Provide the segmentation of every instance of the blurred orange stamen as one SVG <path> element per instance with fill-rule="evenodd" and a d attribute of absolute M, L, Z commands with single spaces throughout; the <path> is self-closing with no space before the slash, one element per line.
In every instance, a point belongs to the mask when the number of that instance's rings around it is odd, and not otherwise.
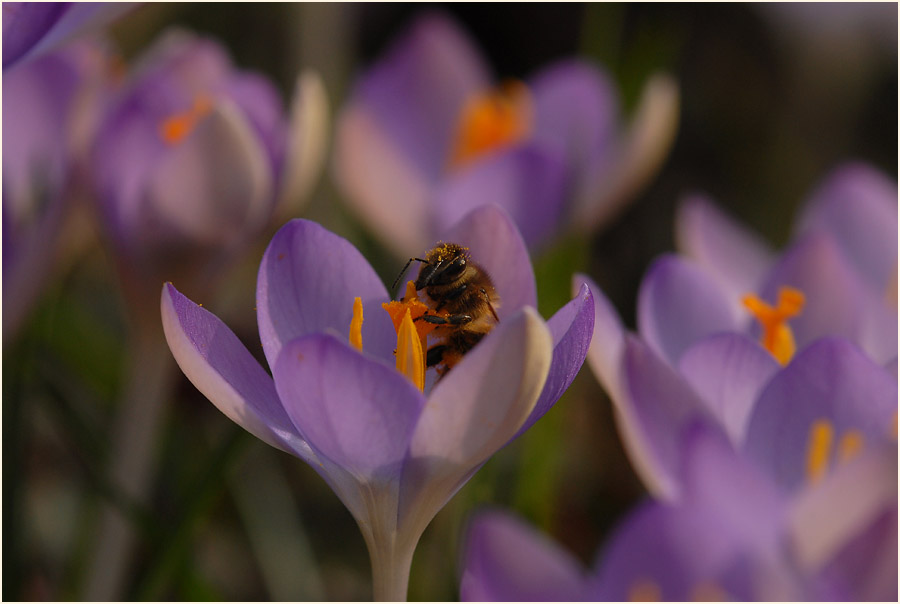
<path fill-rule="evenodd" d="M 195 99 L 190 109 L 170 116 L 163 120 L 160 126 L 160 136 L 167 144 L 174 145 L 179 143 L 187 137 L 204 117 L 211 112 L 213 106 L 210 98 L 205 95 L 198 95 Z"/>
<path fill-rule="evenodd" d="M 744 305 L 760 324 L 763 331 L 760 342 L 782 365 L 787 364 L 794 355 L 796 348 L 793 333 L 787 323 L 788 319 L 798 316 L 801 312 L 805 303 L 805 297 L 801 291 L 790 287 L 780 287 L 778 294 L 777 306 L 772 306 L 753 294 L 746 295 L 742 301 Z"/>

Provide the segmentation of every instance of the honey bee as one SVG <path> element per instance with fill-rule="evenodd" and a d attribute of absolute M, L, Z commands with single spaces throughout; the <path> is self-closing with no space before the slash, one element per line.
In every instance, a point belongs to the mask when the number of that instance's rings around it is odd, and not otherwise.
<path fill-rule="evenodd" d="M 471 259 L 467 248 L 454 243 L 439 243 L 423 258 L 411 258 L 401 272 L 401 277 L 413 260 L 423 263 L 414 284 L 416 292 L 424 292 L 425 296 L 422 301 L 431 310 L 417 319 L 437 326 L 432 333 L 437 341 L 428 348 L 426 355 L 426 368 L 435 367 L 441 378 L 499 322 L 496 310 L 501 303 L 491 278 L 485 270 Z"/>

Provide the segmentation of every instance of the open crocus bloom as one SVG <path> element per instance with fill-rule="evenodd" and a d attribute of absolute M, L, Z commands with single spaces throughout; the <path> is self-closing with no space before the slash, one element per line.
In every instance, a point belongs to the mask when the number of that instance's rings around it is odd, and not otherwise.
<path fill-rule="evenodd" d="M 296 201 L 302 187 L 320 167 L 322 136 L 309 136 L 310 132 L 320 132 L 326 104 L 318 78 L 307 73 L 299 76 L 289 123 L 274 85 L 259 74 L 235 70 L 223 46 L 183 31 L 169 31 L 145 55 L 130 74 L 119 99 L 102 124 L 93 155 L 95 183 L 111 237 L 131 267 L 160 280 L 204 268 L 260 232 L 270 220 L 278 202 Z"/>
<path fill-rule="evenodd" d="M 681 473 L 686 488 L 679 502 L 645 501 L 622 521 L 601 550 L 592 570 L 588 569 L 559 546 L 509 514 L 494 511 L 478 514 L 470 525 L 463 561 L 460 598 L 467 601 L 626 601 L 892 600 L 896 598 L 896 449 L 871 451 L 830 476 L 828 487 L 805 491 L 801 497 L 788 498 L 752 463 L 736 454 L 716 430 L 700 421 L 687 428 L 679 445 L 683 451 Z M 840 522 L 844 531 L 834 531 L 825 523 L 846 511 L 842 506 L 850 495 L 835 496 L 844 489 L 879 494 L 874 505 L 856 506 L 864 521 Z"/>
<path fill-rule="evenodd" d="M 139 3 L 119 3 L 11 2 L 3 4 L 3 70 L 28 58 L 35 58 L 46 52 L 56 49 L 78 35 L 108 23 L 136 7 Z"/>
<path fill-rule="evenodd" d="M 661 76 L 650 78 L 633 122 L 625 129 L 620 115 L 614 85 L 600 69 L 573 58 L 548 67 L 526 82 L 495 82 L 473 43 L 448 17 L 431 13 L 421 17 L 357 83 L 349 101 L 338 118 L 335 155 L 338 182 L 349 201 L 386 244 L 403 257 L 429 246 L 437 235 L 476 206 L 498 203 L 513 217 L 530 248 L 565 228 L 589 231 L 618 210 L 655 171 L 671 145 L 677 119 L 678 89 L 670 79 Z"/>
<path fill-rule="evenodd" d="M 474 211 L 444 236 L 464 246 L 492 276 L 503 304 L 498 310 L 499 324 L 441 380 L 420 390 L 408 374 L 398 372 L 396 355 L 420 343 L 414 329 L 395 329 L 390 316 L 381 308 L 390 296 L 368 263 L 350 243 L 310 221 L 294 220 L 278 231 L 265 253 L 258 276 L 257 309 L 261 342 L 272 374 L 270 378 L 224 323 L 167 284 L 162 291 L 162 317 L 168 343 L 183 372 L 219 409 L 257 437 L 306 461 L 327 481 L 358 522 L 372 557 L 376 599 L 404 599 L 412 553 L 424 528 L 443 505 L 491 455 L 544 414 L 568 387 L 585 358 L 593 327 L 593 304 L 587 287 L 546 323 L 535 313 L 535 282 L 524 243 L 509 217 L 493 206 Z"/>
<path fill-rule="evenodd" d="M 2 220 L 3 242 L 3 340 L 8 342 L 31 307 L 53 265 L 65 217 L 77 192 L 84 151 L 110 92 L 108 56 L 100 45 L 91 41 L 81 41 L 18 66 L 3 74 L 3 187 Z"/>
<path fill-rule="evenodd" d="M 887 363 L 897 359 L 897 186 L 886 177 L 865 164 L 852 163 L 839 167 L 812 193 L 796 222 L 792 244 L 777 257 L 762 240 L 726 216 L 702 196 L 689 197 L 679 208 L 676 236 L 680 250 L 686 257 L 661 259 L 648 273 L 641 288 L 638 326 L 642 336 L 671 363 L 678 363 L 680 355 L 694 340 L 717 331 L 752 330 L 754 337 L 764 337 L 760 329 L 760 313 L 743 303 L 747 294 L 774 306 L 785 286 L 800 292 L 804 300 L 801 311 L 788 320 L 797 347 L 802 348 L 814 340 L 827 335 L 844 337 L 856 343 L 878 363 Z"/>
<path fill-rule="evenodd" d="M 744 333 L 721 331 L 688 343 L 675 364 L 658 353 L 649 341 L 627 333 L 611 305 L 595 285 L 588 282 L 595 302 L 595 337 L 587 360 L 614 403 L 616 422 L 632 463 L 651 493 L 665 502 L 683 502 L 690 492 L 683 468 L 693 469 L 683 442 L 691 425 L 700 420 L 712 428 L 731 449 L 771 483 L 787 507 L 778 516 L 791 525 L 786 530 L 809 576 L 825 571 L 826 560 L 839 560 L 844 548 L 860 547 L 858 556 L 872 556 L 874 564 L 881 564 L 892 540 L 896 551 L 896 533 L 879 532 L 872 527 L 896 517 L 897 378 L 893 371 L 874 362 L 854 344 L 842 338 L 824 337 L 802 348 L 783 368 L 760 343 Z M 866 590 L 890 580 L 877 573 L 854 588 L 841 583 L 835 590 Z M 830 573 L 848 573 L 846 563 L 836 562 Z M 896 563 L 879 572 L 893 573 L 893 584 L 896 588 Z M 834 483 L 852 485 L 842 497 Z M 579 288 L 587 279 L 578 277 Z"/>

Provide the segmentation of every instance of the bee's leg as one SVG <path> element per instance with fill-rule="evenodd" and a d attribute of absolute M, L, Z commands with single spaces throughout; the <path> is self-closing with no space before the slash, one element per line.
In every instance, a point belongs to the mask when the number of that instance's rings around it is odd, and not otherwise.
<path fill-rule="evenodd" d="M 444 345 L 437 345 L 428 349 L 426 356 L 426 367 L 432 367 L 442 362 L 444 353 L 447 347 Z"/>
<path fill-rule="evenodd" d="M 443 316 L 425 314 L 414 320 L 422 320 L 428 323 L 440 325 L 461 325 L 473 321 L 473 316 L 465 314 L 450 315 L 445 317 Z"/>

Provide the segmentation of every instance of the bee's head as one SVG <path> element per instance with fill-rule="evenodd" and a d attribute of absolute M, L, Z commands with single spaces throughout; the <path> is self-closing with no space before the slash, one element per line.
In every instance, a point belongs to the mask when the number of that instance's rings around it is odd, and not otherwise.
<path fill-rule="evenodd" d="M 467 248 L 451 243 L 437 245 L 426 257 L 426 261 L 421 268 L 415 284 L 417 291 L 432 285 L 445 285 L 456 281 L 466 269 L 468 261 L 468 253 Z"/>

